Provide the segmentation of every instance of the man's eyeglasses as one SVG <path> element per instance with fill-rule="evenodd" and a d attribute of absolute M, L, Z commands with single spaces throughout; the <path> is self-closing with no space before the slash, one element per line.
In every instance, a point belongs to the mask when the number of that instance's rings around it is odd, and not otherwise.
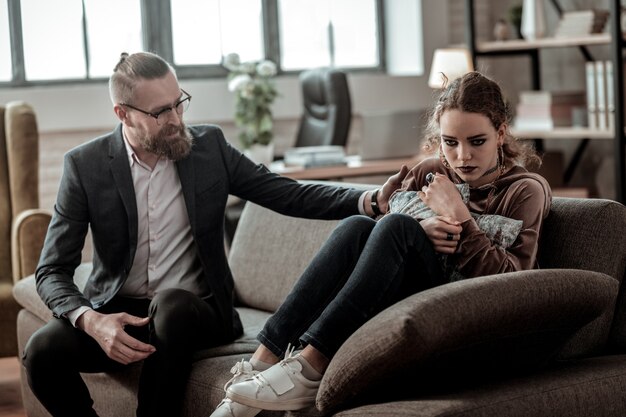
<path fill-rule="evenodd" d="M 186 96 L 177 102 L 172 106 L 164 108 L 155 113 L 149 112 L 138 108 L 132 105 L 125 103 L 120 103 L 120 105 L 127 107 L 140 112 L 155 119 L 158 126 L 171 115 L 171 111 L 175 109 L 177 114 L 180 116 L 188 109 L 192 96 L 187 93 L 186 91 L 181 89 L 181 90 Z"/>

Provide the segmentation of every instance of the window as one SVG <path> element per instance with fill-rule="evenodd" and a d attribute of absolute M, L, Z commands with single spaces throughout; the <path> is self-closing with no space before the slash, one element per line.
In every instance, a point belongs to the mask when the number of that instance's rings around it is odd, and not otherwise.
<path fill-rule="evenodd" d="M 178 66 L 191 65 L 220 65 L 223 56 L 229 53 L 235 52 L 239 54 L 242 60 L 258 60 L 264 57 L 263 42 L 262 17 L 262 7 L 261 0 L 177 0 L 171 2 L 171 11 L 174 64 Z"/>
<path fill-rule="evenodd" d="M 0 82 L 9 82 L 12 78 L 12 64 L 9 27 L 8 10 L 7 0 L 0 0 Z"/>
<path fill-rule="evenodd" d="M 142 49 L 141 13 L 139 0 L 63 0 L 19 0 L 22 31 L 24 81 L 58 80 L 108 77 L 121 52 L 126 51 L 134 52 Z M 4 6 L 3 13 L 8 9 Z"/>
<path fill-rule="evenodd" d="M 37 0 L 21 0 L 22 31 L 24 50 L 25 75 L 27 80 L 49 80 L 69 78 L 84 78 L 86 74 L 82 29 L 82 6 L 80 0 L 48 0 L 44 2 Z"/>
<path fill-rule="evenodd" d="M 87 34 L 87 40 L 89 55 L 89 74 L 90 78 L 104 77 L 108 79 L 122 52 L 135 52 L 143 49 L 142 40 L 141 9 L 139 0 L 84 0 Z"/>
<path fill-rule="evenodd" d="M 380 15 L 382 0 L 109 0 L 0 0 L 0 82 L 20 85 L 71 80 L 107 79 L 121 52 L 154 51 L 174 64 L 180 77 L 224 76 L 227 72 L 220 66 L 223 55 L 236 51 L 244 61 L 267 58 L 276 62 L 281 70 L 299 70 L 304 68 L 331 65 L 347 68 L 381 68 Z"/>
<path fill-rule="evenodd" d="M 341 67 L 377 67 L 380 62 L 378 48 L 377 2 L 373 0 L 280 0 L 278 9 L 281 46 L 281 67 L 286 70 L 293 70 L 324 65 L 331 65 Z"/>

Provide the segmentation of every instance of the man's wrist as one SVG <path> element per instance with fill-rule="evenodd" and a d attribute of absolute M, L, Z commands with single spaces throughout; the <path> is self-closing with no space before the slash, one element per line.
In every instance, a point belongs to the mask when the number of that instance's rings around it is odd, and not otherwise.
<path fill-rule="evenodd" d="M 89 318 L 88 316 L 94 312 L 95 312 L 92 308 L 83 306 L 78 308 L 74 310 L 68 314 L 68 318 L 74 327 L 79 329 L 85 331 L 86 322 Z"/>
<path fill-rule="evenodd" d="M 372 192 L 370 200 L 370 206 L 373 213 L 375 217 L 379 216 L 383 214 L 380 208 L 380 206 L 378 202 L 378 194 L 380 190 L 378 189 L 377 189 Z"/>

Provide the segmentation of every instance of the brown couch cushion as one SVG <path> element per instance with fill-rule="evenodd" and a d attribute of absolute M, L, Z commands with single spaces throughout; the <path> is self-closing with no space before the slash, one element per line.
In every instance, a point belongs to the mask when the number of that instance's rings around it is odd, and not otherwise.
<path fill-rule="evenodd" d="M 402 398 L 398 401 L 367 405 L 337 413 L 334 417 L 353 417 L 373 416 L 380 417 L 417 416 L 494 417 L 564 416 L 573 417 L 606 416 L 626 416 L 626 402 L 623 398 L 626 391 L 626 355 L 615 355 L 561 363 L 544 371 L 484 384 L 478 384 L 456 390 L 444 389 L 435 392 L 419 393 Z"/>
<path fill-rule="evenodd" d="M 475 373 L 490 374 L 515 371 L 531 366 L 538 366 L 555 357 L 565 342 L 581 328 L 613 309 L 618 290 L 618 282 L 609 276 L 595 272 L 572 270 L 533 270 L 478 278 L 452 283 L 413 295 L 382 312 L 359 329 L 344 343 L 333 359 L 323 379 L 317 399 L 317 407 L 326 413 L 373 386 L 393 385 L 394 378 L 403 373 L 417 375 L 428 380 L 427 374 L 452 379 L 471 377 Z M 596 349 L 597 340 L 580 340 L 580 352 Z"/>
<path fill-rule="evenodd" d="M 545 221 L 540 244 L 539 262 L 540 268 L 571 268 L 602 272 L 622 282 L 626 268 L 626 207 L 614 201 L 598 199 L 582 199 L 554 198 L 550 215 Z M 611 335 L 611 342 L 623 352 L 626 351 L 626 292 L 622 292 L 618 300 Z M 608 337 L 608 335 L 599 335 L 595 337 Z"/>
<path fill-rule="evenodd" d="M 5 123 L 7 156 L 11 197 L 12 216 L 14 217 L 22 211 L 27 209 L 39 207 L 38 180 L 39 146 L 39 138 L 36 118 L 33 108 L 26 103 L 17 101 L 8 103 L 5 110 Z"/>

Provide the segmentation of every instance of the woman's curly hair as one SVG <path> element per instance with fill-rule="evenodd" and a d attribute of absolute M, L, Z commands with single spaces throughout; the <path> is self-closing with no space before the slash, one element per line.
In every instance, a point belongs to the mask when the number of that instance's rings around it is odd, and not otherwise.
<path fill-rule="evenodd" d="M 507 167 L 513 164 L 525 166 L 540 166 L 541 160 L 531 143 L 518 140 L 512 135 L 508 128 L 511 120 L 510 109 L 504 98 L 500 86 L 494 81 L 478 72 L 470 72 L 445 85 L 430 115 L 426 130 L 424 149 L 427 153 L 434 153 L 439 150 L 441 140 L 440 133 L 440 118 L 445 111 L 454 109 L 466 112 L 482 114 L 490 120 L 497 131 L 504 122 L 507 126 L 503 147 Z"/>

